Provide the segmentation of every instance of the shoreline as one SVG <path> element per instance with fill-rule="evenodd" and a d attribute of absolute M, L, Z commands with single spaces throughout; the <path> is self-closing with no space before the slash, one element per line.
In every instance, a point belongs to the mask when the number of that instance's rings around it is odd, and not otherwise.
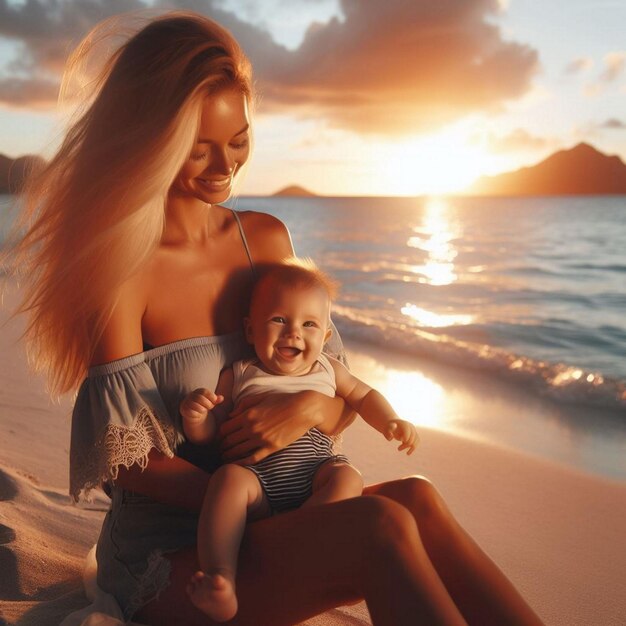
<path fill-rule="evenodd" d="M 416 423 L 418 428 L 428 427 L 475 441 L 488 443 L 568 467 L 574 470 L 618 482 L 626 481 L 626 459 L 622 451 L 626 448 L 626 422 L 616 411 L 556 402 L 520 385 L 482 372 L 431 361 L 426 358 L 386 351 L 379 346 L 343 338 L 352 372 L 387 396 L 400 416 Z"/>

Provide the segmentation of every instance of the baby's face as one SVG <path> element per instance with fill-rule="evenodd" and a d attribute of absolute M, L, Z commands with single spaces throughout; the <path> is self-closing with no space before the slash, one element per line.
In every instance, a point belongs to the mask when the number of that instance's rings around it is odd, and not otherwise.
<path fill-rule="evenodd" d="M 274 287 L 261 294 L 246 323 L 247 340 L 254 345 L 256 353 L 268 372 L 279 375 L 302 375 L 308 373 L 320 354 L 324 344 L 330 335 L 329 322 L 329 297 L 322 288 Z"/>

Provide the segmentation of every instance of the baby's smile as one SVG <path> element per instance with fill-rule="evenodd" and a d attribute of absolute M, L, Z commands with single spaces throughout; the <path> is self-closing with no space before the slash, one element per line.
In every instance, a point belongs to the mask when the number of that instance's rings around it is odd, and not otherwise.
<path fill-rule="evenodd" d="M 297 347 L 287 346 L 279 346 L 281 347 L 276 347 L 276 351 L 283 357 L 288 358 L 292 358 L 297 356 L 303 351 Z"/>

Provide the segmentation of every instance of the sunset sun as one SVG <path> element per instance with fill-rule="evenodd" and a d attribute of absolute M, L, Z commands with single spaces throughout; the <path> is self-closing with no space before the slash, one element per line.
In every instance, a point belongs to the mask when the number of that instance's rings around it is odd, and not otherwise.
<path fill-rule="evenodd" d="M 416 137 L 396 144 L 390 147 L 385 159 L 385 172 L 391 181 L 390 185 L 394 195 L 429 195 L 461 192 L 478 177 L 486 173 L 494 158 L 480 146 L 470 144 L 464 129 L 456 127 L 432 135 Z"/>

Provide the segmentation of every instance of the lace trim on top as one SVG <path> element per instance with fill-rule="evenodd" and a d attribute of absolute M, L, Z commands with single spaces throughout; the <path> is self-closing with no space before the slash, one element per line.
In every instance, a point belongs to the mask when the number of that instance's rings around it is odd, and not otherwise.
<path fill-rule="evenodd" d="M 168 457 L 172 459 L 177 441 L 177 433 L 173 426 L 165 424 L 158 419 L 149 408 L 143 407 L 137 416 L 132 427 L 108 424 L 93 449 L 82 454 L 75 453 L 71 464 L 73 469 L 71 477 L 70 494 L 76 502 L 83 499 L 88 500 L 90 491 L 101 486 L 103 482 L 117 479 L 120 465 L 128 469 L 136 463 L 143 471 L 147 466 L 149 453 L 154 448 Z"/>

